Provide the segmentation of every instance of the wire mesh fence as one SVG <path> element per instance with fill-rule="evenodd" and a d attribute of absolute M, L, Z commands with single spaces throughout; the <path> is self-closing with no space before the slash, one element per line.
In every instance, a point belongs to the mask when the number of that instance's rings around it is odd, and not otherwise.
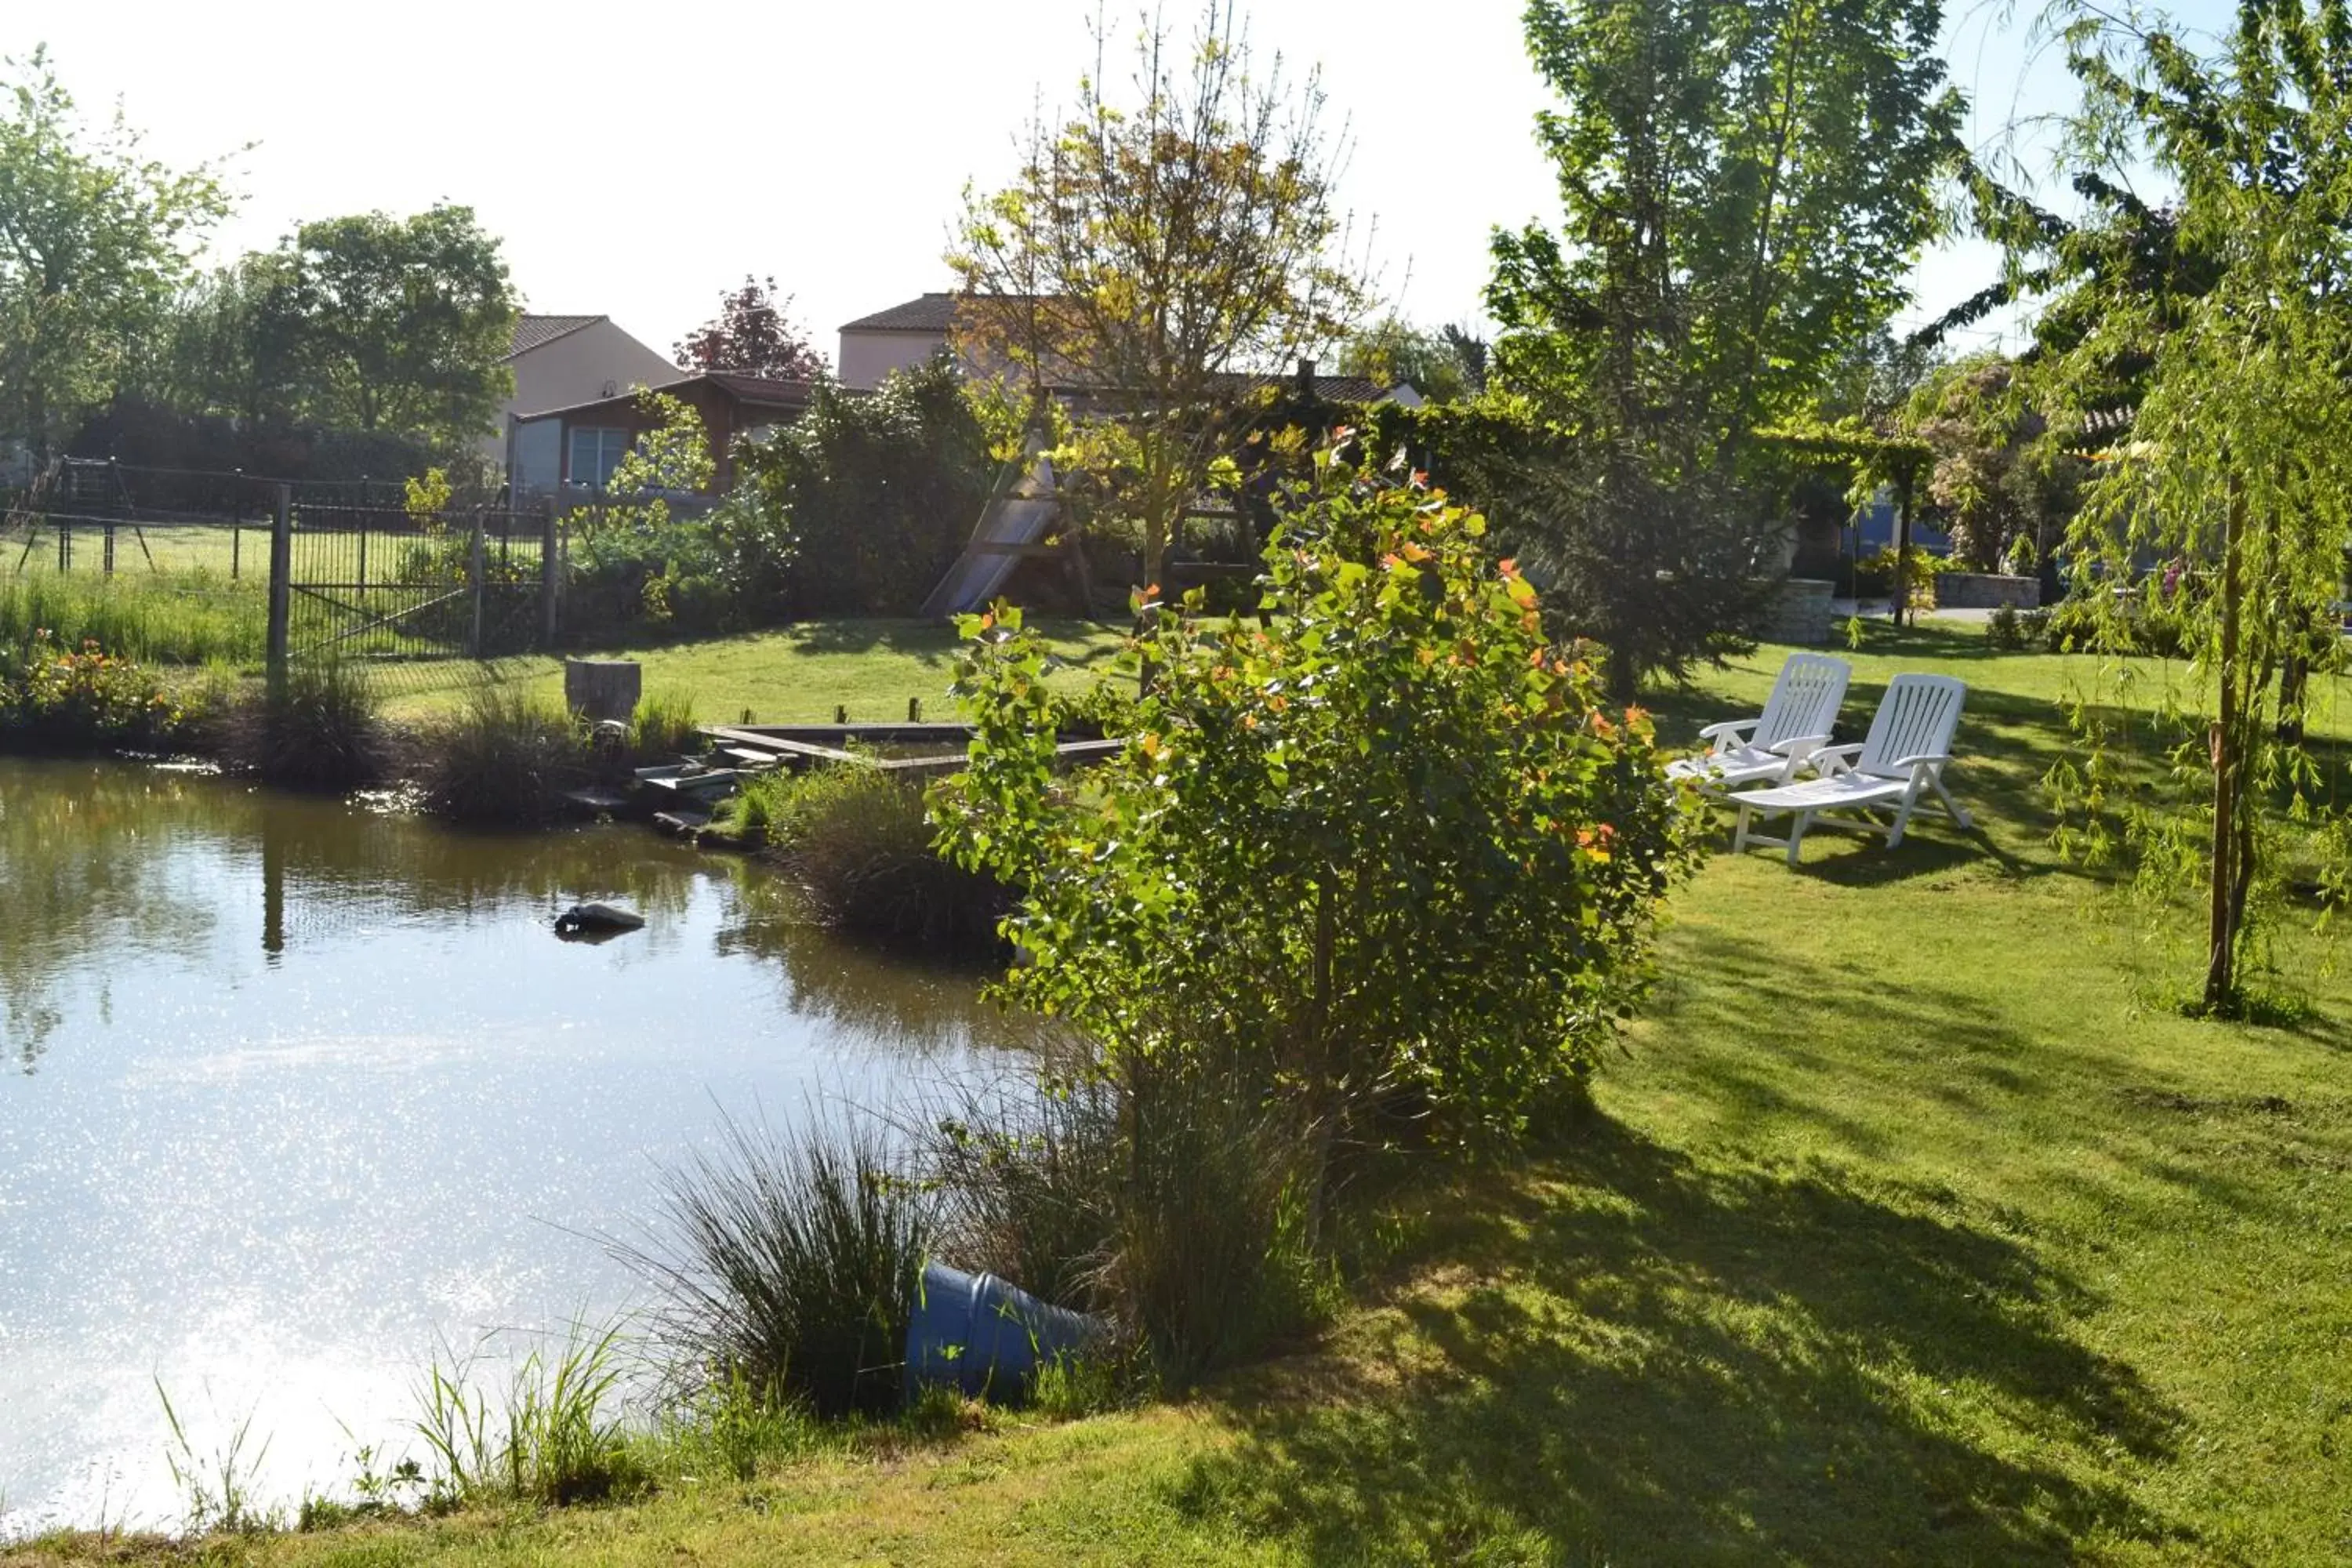
<path fill-rule="evenodd" d="M 552 511 L 478 505 L 420 513 L 401 480 L 286 482 L 258 476 L 66 459 L 48 465 L 27 488 L 0 498 L 0 641 L 24 642 L 38 628 L 71 643 L 88 637 L 131 657 L 173 662 L 352 658 L 377 662 L 494 659 L 551 646 L 557 629 L 550 611 L 562 559 Z M 283 548 L 273 550 L 273 533 L 283 526 Z"/>
<path fill-rule="evenodd" d="M 542 613 L 547 520 L 506 510 L 420 516 L 384 508 L 310 503 L 292 508 L 288 569 L 288 654 L 296 659 L 324 657 L 395 658 L 495 658 L 541 646 L 549 629 Z"/>

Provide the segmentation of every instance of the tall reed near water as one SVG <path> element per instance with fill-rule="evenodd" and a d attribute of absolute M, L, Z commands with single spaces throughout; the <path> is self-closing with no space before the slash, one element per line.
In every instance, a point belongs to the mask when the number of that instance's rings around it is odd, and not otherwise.
<path fill-rule="evenodd" d="M 769 1403 L 804 1402 L 822 1416 L 887 1413 L 898 1405 L 904 1344 L 916 1284 L 934 1236 L 934 1199 L 894 1171 L 879 1131 L 866 1120 L 786 1131 L 728 1120 L 719 1147 L 665 1173 L 662 1221 L 644 1243 L 614 1243 L 614 1253 L 660 1290 L 664 1305 L 654 1314 L 655 1332 L 693 1393 L 731 1384 L 750 1387 Z"/>
<path fill-rule="evenodd" d="M 553 1349 L 534 1348 L 512 1369 L 502 1390 L 478 1386 L 467 1362 L 436 1360 L 419 1391 L 415 1429 L 431 1455 L 431 1486 L 440 1500 L 457 1503 L 508 1499 L 552 1504 L 599 1500 L 633 1489 L 645 1479 L 633 1453 L 619 1406 L 624 1344 L 617 1324 L 597 1330 L 576 1327 Z"/>
<path fill-rule="evenodd" d="M 428 807 L 452 819 L 476 824 L 524 825 L 548 820 L 560 808 L 562 793 L 584 781 L 590 773 L 585 737 L 569 715 L 554 704 L 513 687 L 486 681 L 471 689 L 457 712 L 425 723 L 418 736 L 417 777 Z"/>
<path fill-rule="evenodd" d="M 302 660 L 292 664 L 278 689 L 253 689 L 234 705 L 222 727 L 221 745 L 228 765 L 274 784 L 298 788 L 341 790 L 375 783 L 394 766 L 394 737 L 380 714 L 378 700 L 362 666 L 339 660 Z"/>

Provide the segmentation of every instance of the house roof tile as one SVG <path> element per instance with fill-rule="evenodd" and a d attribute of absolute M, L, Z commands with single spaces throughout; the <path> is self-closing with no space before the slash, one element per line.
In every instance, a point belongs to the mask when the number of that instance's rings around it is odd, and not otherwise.
<path fill-rule="evenodd" d="M 946 332 L 952 325 L 957 295 L 947 292 L 927 292 L 919 297 L 845 324 L 839 331 Z"/>
<path fill-rule="evenodd" d="M 516 357 L 606 319 L 604 315 L 539 315 L 524 314 L 516 319 L 508 358 Z"/>

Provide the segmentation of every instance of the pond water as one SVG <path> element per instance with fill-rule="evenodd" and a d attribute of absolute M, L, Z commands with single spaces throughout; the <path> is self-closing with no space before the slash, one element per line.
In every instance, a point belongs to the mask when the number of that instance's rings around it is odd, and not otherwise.
<path fill-rule="evenodd" d="M 397 1432 L 436 1350 L 510 1345 L 574 1320 L 604 1321 L 644 1298 L 598 1243 L 654 1215 L 659 1169 L 716 1142 L 725 1116 L 786 1121 L 889 1100 L 911 1081 L 954 1076 L 1014 1043 L 970 976 L 909 968 L 845 948 L 805 925 L 758 870 L 682 849 L 629 826 L 520 837 L 467 835 L 362 805 L 292 797 L 167 767 L 0 760 L 0 1540 L 50 1522 L 168 1525 L 177 1518 L 159 1386 L 169 1393 L 197 1455 L 210 1456 L 249 1422 L 247 1458 L 267 1440 L 260 1492 L 280 1501 L 347 1479 L 354 1447 Z M 551 917 L 592 897 L 638 908 L 648 928 L 597 945 L 558 941 Z"/>

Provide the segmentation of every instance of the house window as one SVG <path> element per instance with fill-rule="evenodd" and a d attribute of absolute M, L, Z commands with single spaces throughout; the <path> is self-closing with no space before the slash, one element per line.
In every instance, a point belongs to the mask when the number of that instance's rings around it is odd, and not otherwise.
<path fill-rule="evenodd" d="M 634 432 L 622 428 L 578 426 L 572 428 L 568 476 L 571 483 L 601 490 L 607 487 L 613 473 L 634 442 Z"/>

